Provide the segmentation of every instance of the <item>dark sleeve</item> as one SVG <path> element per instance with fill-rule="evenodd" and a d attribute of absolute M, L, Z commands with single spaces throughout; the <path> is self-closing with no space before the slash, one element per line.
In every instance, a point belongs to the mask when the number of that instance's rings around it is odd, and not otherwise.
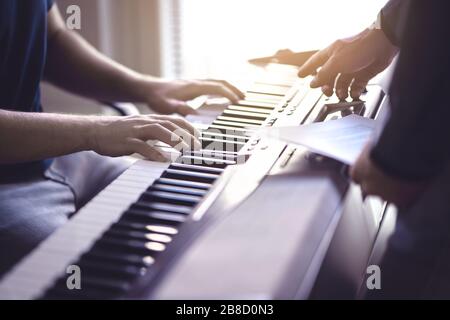
<path fill-rule="evenodd" d="M 390 86 L 391 115 L 380 137 L 371 154 L 373 160 L 390 175 L 409 180 L 425 180 L 437 175 L 450 159 L 450 105 L 448 101 L 448 95 L 450 91 L 450 53 L 449 38 L 450 22 L 446 8 L 446 1 L 422 1 L 418 0 L 411 2 L 410 12 L 407 20 L 403 44 L 398 63 Z"/>
<path fill-rule="evenodd" d="M 381 28 L 391 43 L 399 47 L 401 46 L 401 40 L 404 29 L 405 24 L 408 13 L 408 9 L 410 4 L 410 0 L 390 0 L 383 8 L 380 13 L 381 24 Z"/>
<path fill-rule="evenodd" d="M 47 4 L 47 11 L 49 11 L 52 7 L 54 3 L 54 0 L 46 0 Z"/>

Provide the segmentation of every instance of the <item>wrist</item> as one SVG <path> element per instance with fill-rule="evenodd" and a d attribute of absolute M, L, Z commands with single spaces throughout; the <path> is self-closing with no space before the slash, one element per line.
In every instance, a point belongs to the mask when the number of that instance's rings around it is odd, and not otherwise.
<path fill-rule="evenodd" d="M 138 75 L 132 82 L 132 86 L 135 98 L 135 102 L 147 103 L 155 98 L 158 94 L 158 89 L 163 82 L 163 80 L 155 78 L 150 76 L 144 75 Z"/>
<path fill-rule="evenodd" d="M 400 49 L 391 42 L 382 29 L 373 29 L 369 31 L 369 33 L 370 41 L 375 45 L 374 49 L 383 54 L 383 56 L 387 56 L 392 58 L 398 53 Z"/>
<path fill-rule="evenodd" d="M 83 125 L 81 129 L 81 135 L 83 142 L 83 150 L 88 151 L 94 151 L 98 150 L 99 142 L 99 138 L 101 134 L 102 129 L 105 124 L 102 120 L 103 117 L 97 116 L 88 116 L 84 118 Z"/>

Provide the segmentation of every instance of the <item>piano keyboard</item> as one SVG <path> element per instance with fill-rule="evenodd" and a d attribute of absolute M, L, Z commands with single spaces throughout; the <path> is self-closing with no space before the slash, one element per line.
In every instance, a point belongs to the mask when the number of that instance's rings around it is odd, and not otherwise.
<path fill-rule="evenodd" d="M 259 142 L 257 131 L 261 126 L 273 126 L 282 116 L 289 116 L 297 112 L 296 108 L 307 93 L 301 80 L 297 79 L 295 69 L 290 72 L 268 77 L 278 81 L 263 79 L 247 91 L 245 100 L 227 107 L 201 134 L 202 150 L 182 155 L 174 163 L 158 163 L 147 161 L 139 161 L 130 168 L 100 193 L 67 223 L 53 234 L 3 278 L 0 284 L 0 299 L 89 299 L 120 298 L 126 295 L 136 281 L 148 272 L 177 236 L 182 225 L 194 216 L 200 220 L 199 210 L 205 210 L 206 199 L 213 201 L 213 193 L 227 168 L 245 162 Z M 82 290 L 68 290 L 66 282 L 67 276 L 66 270 L 71 264 L 81 267 Z M 311 106 L 319 99 L 316 95 Z M 308 113 L 305 109 L 303 117 Z"/>

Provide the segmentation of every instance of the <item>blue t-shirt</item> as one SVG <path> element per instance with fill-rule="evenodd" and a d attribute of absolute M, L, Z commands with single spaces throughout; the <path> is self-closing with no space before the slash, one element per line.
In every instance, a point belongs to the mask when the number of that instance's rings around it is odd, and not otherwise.
<path fill-rule="evenodd" d="M 42 78 L 46 59 L 47 41 L 47 14 L 53 4 L 53 0 L 0 0 L 0 108 L 16 111 L 31 112 L 38 112 L 42 111 L 40 100 L 40 82 Z M 31 167 L 45 168 L 50 164 L 50 160 L 29 164 L 7 165 L 0 165 L 0 178 L 9 174 L 16 174 L 23 173 Z"/>
<path fill-rule="evenodd" d="M 54 0 L 0 0 L 0 108 L 18 111 L 26 111 L 37 112 L 41 111 L 39 84 L 42 78 L 46 58 L 47 38 L 47 12 L 51 7 Z"/>

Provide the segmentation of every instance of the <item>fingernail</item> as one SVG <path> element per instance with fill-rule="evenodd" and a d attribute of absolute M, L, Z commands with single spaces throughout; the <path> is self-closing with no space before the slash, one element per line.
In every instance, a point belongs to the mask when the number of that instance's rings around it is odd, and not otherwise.
<path fill-rule="evenodd" d="M 360 97 L 361 93 L 362 92 L 356 91 L 351 91 L 350 94 L 351 98 L 354 99 L 358 99 Z"/>
<path fill-rule="evenodd" d="M 327 85 L 323 85 L 325 86 L 322 86 L 322 91 L 325 95 L 330 96 L 333 94 L 333 88 Z"/>
<path fill-rule="evenodd" d="M 318 83 L 318 79 L 317 78 L 313 78 L 311 82 L 310 81 L 310 86 L 311 88 L 315 88 L 319 87 Z"/>
<path fill-rule="evenodd" d="M 345 90 L 338 90 L 337 93 L 338 98 L 342 100 L 346 99 L 348 94 Z"/>

